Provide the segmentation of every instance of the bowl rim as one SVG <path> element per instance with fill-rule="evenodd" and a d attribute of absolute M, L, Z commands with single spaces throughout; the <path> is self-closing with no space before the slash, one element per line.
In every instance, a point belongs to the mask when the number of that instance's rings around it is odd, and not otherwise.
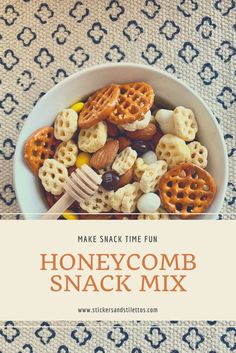
<path fill-rule="evenodd" d="M 217 213 L 213 213 L 213 219 L 217 219 L 218 214 L 223 206 L 223 202 L 225 197 L 227 188 L 229 171 L 228 170 L 228 155 L 226 146 L 225 141 L 223 135 L 223 131 L 220 127 L 216 119 L 211 110 L 205 102 L 198 93 L 198 92 L 194 90 L 186 83 L 181 79 L 174 76 L 165 71 L 155 67 L 151 67 L 147 65 L 143 64 L 128 62 L 123 63 L 117 63 L 97 64 L 87 68 L 82 69 L 70 75 L 52 87 L 46 92 L 44 96 L 40 98 L 27 117 L 29 118 L 33 115 L 39 103 L 43 104 L 44 100 L 49 99 L 51 95 L 53 95 L 55 91 L 59 89 L 75 78 L 93 71 L 103 70 L 110 67 L 116 68 L 125 67 L 135 69 L 140 69 L 140 68 L 157 73 L 172 80 L 181 85 L 197 98 L 201 104 L 206 110 L 214 124 L 219 136 L 221 144 L 223 148 L 223 153 L 224 157 L 223 166 L 225 173 L 225 177 L 223 183 L 221 187 L 220 197 L 217 204 Z M 16 144 L 16 148 L 13 161 L 13 184 L 16 196 L 16 200 L 19 206 L 21 212 L 17 214 L 22 214 L 25 220 L 32 219 L 27 215 L 32 215 L 32 213 L 24 212 L 24 202 L 19 198 L 18 185 L 16 178 L 17 174 L 17 165 L 16 161 L 19 153 L 19 141 L 21 140 L 21 136 L 27 124 L 24 124 L 22 129 L 17 139 Z M 211 214 L 206 212 L 205 214 Z"/>

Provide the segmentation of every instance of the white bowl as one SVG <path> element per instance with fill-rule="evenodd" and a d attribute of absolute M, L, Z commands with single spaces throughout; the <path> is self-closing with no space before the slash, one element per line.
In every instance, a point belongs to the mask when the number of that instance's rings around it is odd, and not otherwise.
<path fill-rule="evenodd" d="M 41 192 L 38 179 L 31 172 L 25 162 L 23 156 L 24 143 L 34 130 L 46 125 L 52 125 L 57 113 L 63 109 L 101 87 L 111 83 L 119 83 L 135 81 L 146 81 L 153 87 L 159 101 L 164 102 L 169 106 L 174 106 L 182 105 L 192 109 L 196 116 L 199 127 L 198 140 L 207 147 L 209 154 L 209 159 L 208 170 L 214 177 L 217 187 L 217 193 L 215 198 L 206 215 L 201 215 L 199 219 L 216 219 L 221 209 L 226 190 L 228 175 L 228 162 L 225 144 L 223 137 L 216 120 L 206 105 L 196 92 L 191 89 L 185 84 L 166 73 L 147 66 L 129 63 L 124 64 L 118 64 L 100 65 L 80 71 L 67 78 L 58 84 L 39 100 L 26 121 L 19 137 L 16 149 L 14 161 L 14 182 L 18 203 L 23 214 L 26 219 L 39 219 L 47 209 L 46 203 Z"/>

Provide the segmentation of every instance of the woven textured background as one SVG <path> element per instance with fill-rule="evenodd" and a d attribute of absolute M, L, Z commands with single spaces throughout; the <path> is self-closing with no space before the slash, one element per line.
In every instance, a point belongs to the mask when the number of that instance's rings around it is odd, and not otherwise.
<path fill-rule="evenodd" d="M 225 218 L 231 218 L 236 209 L 236 129 L 235 106 L 236 99 L 235 76 L 236 72 L 235 63 L 236 50 L 234 42 L 236 27 L 235 20 L 236 4 L 235 0 L 89 0 L 73 0 L 0 0 L 0 213 L 15 213 L 14 219 L 19 211 L 12 183 L 12 164 L 17 137 L 28 114 L 41 96 L 56 83 L 80 69 L 100 63 L 111 62 L 136 62 L 154 66 L 167 71 L 183 79 L 202 96 L 209 105 L 222 127 L 227 145 L 230 165 L 229 185 L 223 210 Z M 59 322 L 52 323 L 42 322 L 17 322 L 7 321 L 0 324 L 0 353 L 116 353 L 145 353 L 149 352 L 172 353 L 227 353 L 236 351 L 236 322 L 231 322 L 141 322 L 121 323 L 101 322 L 97 323 Z"/>

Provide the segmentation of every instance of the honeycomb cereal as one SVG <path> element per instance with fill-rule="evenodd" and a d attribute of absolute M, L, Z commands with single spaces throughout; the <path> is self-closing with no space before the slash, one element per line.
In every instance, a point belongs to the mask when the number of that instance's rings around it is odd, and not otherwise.
<path fill-rule="evenodd" d="M 139 157 L 136 161 L 134 165 L 134 177 L 136 181 L 140 181 L 141 178 L 144 172 L 149 169 L 150 165 L 146 164 L 143 159 Z"/>
<path fill-rule="evenodd" d="M 138 182 L 134 182 L 133 184 L 128 184 L 123 187 L 118 189 L 113 195 L 111 199 L 111 204 L 112 208 L 118 212 L 129 213 L 130 213 L 134 212 L 136 208 L 137 202 L 141 194 L 140 186 Z"/>
<path fill-rule="evenodd" d="M 185 142 L 180 138 L 174 135 L 170 134 L 165 134 L 160 140 L 156 148 L 156 152 L 158 159 L 165 160 L 167 163 L 169 168 L 173 167 L 178 164 L 184 162 L 190 161 L 191 157 L 190 156 L 190 151 L 188 147 Z"/>
<path fill-rule="evenodd" d="M 178 107 L 176 107 L 173 113 L 173 117 L 175 128 L 175 134 L 179 137 L 186 141 L 193 141 L 198 130 L 198 126 L 193 112 L 191 110 L 181 106 Z"/>
<path fill-rule="evenodd" d="M 208 154 L 207 148 L 205 146 L 201 145 L 201 143 L 197 141 L 194 141 L 187 145 L 190 151 L 191 158 L 191 162 L 202 168 L 206 168 L 207 164 L 207 160 Z"/>
<path fill-rule="evenodd" d="M 102 175 L 107 172 L 111 170 L 111 166 L 113 165 L 109 164 L 107 165 L 103 168 L 98 170 L 98 174 Z"/>
<path fill-rule="evenodd" d="M 159 183 L 160 179 L 162 176 L 167 170 L 167 164 L 164 160 L 160 160 L 156 162 L 148 166 L 150 167 L 145 171 L 144 172 L 140 180 L 140 189 L 145 193 L 153 192 L 157 190 L 158 188 Z"/>
<path fill-rule="evenodd" d="M 78 145 L 80 150 L 85 152 L 92 153 L 96 152 L 98 150 L 105 145 L 107 138 L 107 126 L 105 122 L 102 121 L 97 124 L 87 129 L 81 129 L 79 134 L 78 141 Z"/>
<path fill-rule="evenodd" d="M 85 211 L 89 213 L 99 213 L 108 212 L 112 209 L 111 202 L 111 198 L 113 194 L 113 191 L 108 191 L 104 189 L 104 188 L 100 186 L 96 193 L 94 194 L 88 199 L 80 203 L 80 207 Z"/>
<path fill-rule="evenodd" d="M 54 134 L 57 139 L 62 141 L 66 141 L 70 140 L 73 136 L 77 129 L 77 125 L 78 117 L 77 113 L 74 110 L 70 109 L 64 109 L 62 112 L 58 113 L 58 114 L 55 120 L 54 127 Z"/>
<path fill-rule="evenodd" d="M 39 169 L 39 173 L 38 175 L 41 180 L 42 184 L 47 192 L 49 192 L 54 195 L 59 195 L 64 191 L 63 186 L 68 176 L 68 172 L 65 166 L 61 163 L 54 159 L 46 159 L 44 162 L 43 166 Z"/>
<path fill-rule="evenodd" d="M 78 153 L 78 149 L 76 145 L 73 141 L 74 140 L 70 140 L 66 142 L 66 141 L 63 142 L 57 147 L 54 158 L 61 163 L 65 165 L 67 168 L 71 166 L 75 165 Z"/>
<path fill-rule="evenodd" d="M 122 152 L 120 152 L 113 163 L 112 168 L 115 171 L 120 175 L 122 175 L 126 173 L 134 164 L 137 158 L 137 152 L 130 147 L 126 147 Z"/>

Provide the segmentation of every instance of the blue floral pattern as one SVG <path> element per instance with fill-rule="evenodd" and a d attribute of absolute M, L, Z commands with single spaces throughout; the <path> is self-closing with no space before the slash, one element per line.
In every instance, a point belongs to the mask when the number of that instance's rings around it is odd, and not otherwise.
<path fill-rule="evenodd" d="M 227 328 L 225 334 L 223 334 L 221 338 L 221 342 L 231 351 L 235 351 L 236 349 L 236 328 L 232 327 L 228 327 L 230 328 Z"/>
<path fill-rule="evenodd" d="M 127 41 L 133 42 L 137 41 L 139 37 L 144 31 L 143 27 L 142 27 L 138 24 L 136 20 L 130 20 L 127 25 L 123 30 L 123 31 L 124 36 L 129 40 Z"/>
<path fill-rule="evenodd" d="M 54 57 L 49 51 L 47 48 L 41 48 L 37 56 L 35 56 L 34 61 L 39 65 L 41 69 L 45 69 L 46 68 L 54 61 Z"/>
<path fill-rule="evenodd" d="M 85 52 L 83 48 L 79 46 L 75 49 L 73 54 L 70 55 L 69 60 L 74 63 L 75 66 L 79 68 L 82 67 L 83 67 L 84 63 L 89 60 L 89 55 Z"/>
<path fill-rule="evenodd" d="M 197 350 L 202 343 L 203 343 L 205 339 L 203 335 L 200 333 L 198 329 L 194 327 L 190 327 L 188 330 L 188 332 L 183 335 L 183 341 L 186 342 L 191 350 Z"/>
<path fill-rule="evenodd" d="M 215 53 L 221 60 L 225 63 L 229 62 L 233 57 L 235 54 L 236 56 L 236 48 L 228 41 L 226 40 L 222 42 L 218 48 L 216 48 Z"/>
<path fill-rule="evenodd" d="M 146 48 L 145 51 L 142 52 L 142 58 L 150 65 L 151 65 L 155 64 L 157 60 L 161 58 L 162 54 L 160 50 L 158 50 L 155 44 L 151 43 L 149 43 Z"/>
<path fill-rule="evenodd" d="M 141 10 L 141 11 L 147 18 L 152 20 L 153 19 L 157 16 L 160 11 L 161 7 L 159 3 L 155 0 L 145 0 L 144 6 Z"/>
<path fill-rule="evenodd" d="M 54 12 L 52 11 L 47 3 L 41 3 L 38 8 L 35 14 L 34 15 L 40 22 L 42 24 L 47 24 L 50 18 L 52 18 L 54 14 Z"/>
<path fill-rule="evenodd" d="M 35 84 L 36 82 L 36 80 L 32 75 L 31 71 L 25 70 L 19 75 L 19 76 L 16 82 L 23 90 L 25 92 L 29 91 Z"/>
<path fill-rule="evenodd" d="M 99 44 L 107 33 L 107 31 L 102 25 L 100 22 L 94 22 L 92 26 L 88 31 L 87 33 L 88 37 L 92 40 L 94 44 Z"/>
<path fill-rule="evenodd" d="M 167 338 L 166 336 L 159 327 L 155 326 L 152 326 L 147 334 L 145 334 L 145 337 L 144 337 L 147 342 L 149 342 L 152 348 L 158 349 L 161 345 Z"/>
<path fill-rule="evenodd" d="M 0 17 L 0 19 L 4 21 L 7 26 L 9 26 L 13 25 L 19 16 L 19 15 L 18 11 L 16 11 L 14 6 L 12 5 L 6 5 L 6 6 L 3 13 Z"/>
<path fill-rule="evenodd" d="M 199 50 L 190 42 L 185 42 L 182 48 L 179 50 L 178 55 L 186 64 L 189 64 L 193 62 L 195 58 L 197 58 L 199 54 Z"/>
<path fill-rule="evenodd" d="M 227 16 L 230 12 L 231 11 L 236 8 L 236 4 L 235 0 L 216 0 L 214 4 L 216 10 L 218 10 L 223 16 Z"/>
<path fill-rule="evenodd" d="M 65 26 L 64 24 L 58 24 L 57 28 L 52 34 L 52 38 L 56 40 L 57 44 L 62 45 L 64 45 L 66 42 L 68 38 L 71 33 Z"/>
<path fill-rule="evenodd" d="M 120 47 L 114 44 L 114 45 L 111 46 L 109 50 L 105 55 L 105 58 L 107 61 L 115 63 L 115 62 L 119 62 L 123 61 L 125 57 L 125 53 L 120 49 Z"/>
<path fill-rule="evenodd" d="M 5 340 L 7 343 L 11 343 L 15 341 L 15 340 L 20 334 L 20 333 L 19 329 L 15 326 L 14 322 L 10 321 L 6 321 L 8 322 L 5 322 L 4 326 L 1 330 L 0 328 L 0 336 L 2 336 Z"/>
<path fill-rule="evenodd" d="M 203 39 L 210 39 L 213 33 L 213 32 L 216 28 L 216 24 L 212 21 L 211 17 L 207 16 L 206 16 L 204 17 L 203 17 L 200 23 L 200 24 L 197 25 L 196 30 L 196 31 L 200 33 Z"/>
<path fill-rule="evenodd" d="M 224 110 L 228 110 L 236 101 L 236 93 L 234 92 L 233 91 L 231 87 L 225 86 L 222 90 L 217 96 L 217 102 L 221 104 Z"/>
<path fill-rule="evenodd" d="M 86 345 L 87 341 L 89 341 L 90 340 L 92 336 L 91 332 L 87 329 L 84 323 L 78 323 L 76 327 L 76 329 L 71 332 L 71 338 L 80 346 L 82 346 Z"/>
<path fill-rule="evenodd" d="M 106 8 L 106 10 L 109 14 L 110 19 L 113 21 L 117 21 L 122 14 L 123 14 L 125 10 L 123 6 L 121 6 L 117 0 L 111 0 L 109 4 Z"/>
<path fill-rule="evenodd" d="M 10 138 L 8 138 L 3 141 L 2 148 L 0 150 L 0 155 L 2 155 L 5 160 L 12 160 L 10 159 L 14 156 L 15 146 L 13 142 Z"/>
<path fill-rule="evenodd" d="M 20 40 L 25 47 L 26 47 L 30 46 L 33 41 L 35 40 L 37 36 L 35 32 L 34 33 L 30 27 L 23 27 L 20 33 L 17 34 L 17 38 L 19 42 Z"/>
<path fill-rule="evenodd" d="M 120 324 L 115 324 L 112 329 L 112 330 L 108 332 L 107 337 L 108 339 L 114 343 L 115 347 L 119 348 L 127 341 L 129 336 L 128 334 Z"/>
<path fill-rule="evenodd" d="M 7 49 L 3 54 L 3 55 L 4 56 L 0 57 L 0 64 L 3 65 L 4 69 L 8 71 L 12 70 L 14 67 L 14 66 L 18 64 L 19 60 L 19 59 L 14 53 L 11 49 Z"/>
<path fill-rule="evenodd" d="M 34 353 L 32 346 L 29 344 L 24 344 L 21 351 L 17 353 Z"/>
<path fill-rule="evenodd" d="M 28 322 L 26 326 L 21 322 L 6 321 L 0 323 L 0 352 L 5 353 L 75 353 L 79 352 L 88 353 L 150 353 L 154 352 L 167 353 L 230 353 L 236 351 L 236 323 L 232 322 L 230 325 L 225 322 L 210 321 L 202 322 L 195 322 L 195 326 L 191 326 L 190 321 L 171 321 L 153 322 L 149 321 L 113 322 L 70 322 Z"/>
<path fill-rule="evenodd" d="M 217 79 L 218 75 L 218 73 L 213 67 L 211 64 L 212 63 L 205 63 L 202 67 L 200 71 L 198 73 L 199 76 L 202 80 L 205 85 L 210 85 L 213 81 L 213 80 Z"/>
<path fill-rule="evenodd" d="M 174 21 L 166 20 L 162 26 L 161 26 L 159 30 L 161 35 L 162 34 L 163 34 L 167 40 L 173 40 L 178 33 L 180 32 L 180 28 Z"/>
<path fill-rule="evenodd" d="M 43 322 L 40 326 L 35 332 L 35 336 L 39 339 L 42 344 L 45 345 L 49 344 L 51 340 L 52 340 L 55 338 L 56 334 L 55 330 L 51 328 L 49 323 L 47 322 Z"/>
<path fill-rule="evenodd" d="M 184 16 L 185 17 L 191 17 L 195 10 L 196 11 L 198 8 L 198 1 L 194 0 L 181 0 L 177 6 L 177 10 L 181 12 Z"/>
<path fill-rule="evenodd" d="M 60 68 L 56 71 L 55 75 L 54 75 L 51 77 L 54 83 L 55 84 L 59 83 L 61 81 L 67 77 L 68 77 L 68 75 L 66 71 L 64 69 Z"/>
<path fill-rule="evenodd" d="M 69 16 L 70 16 L 75 19 L 77 23 L 81 23 L 89 14 L 89 10 L 81 1 L 77 1 L 71 8 L 69 11 Z"/>
<path fill-rule="evenodd" d="M 17 105 L 19 104 L 15 97 L 10 93 L 6 93 L 5 97 L 1 100 L 0 101 L 0 109 L 7 115 L 11 115 L 15 110 Z"/>

